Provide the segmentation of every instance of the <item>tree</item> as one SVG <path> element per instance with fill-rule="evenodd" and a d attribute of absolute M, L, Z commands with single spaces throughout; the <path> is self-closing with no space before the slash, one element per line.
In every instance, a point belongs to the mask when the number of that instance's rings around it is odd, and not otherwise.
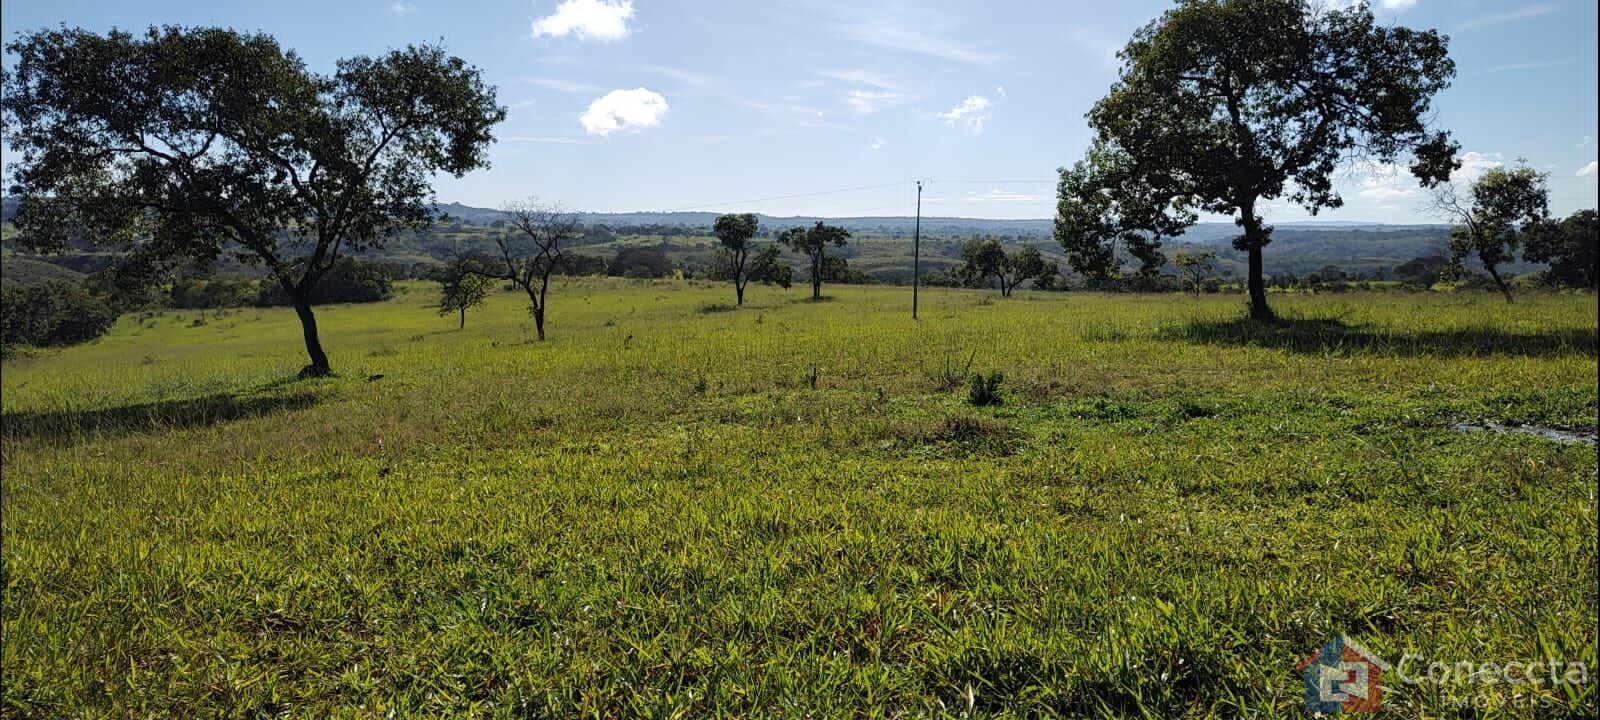
<path fill-rule="evenodd" d="M 728 270 L 736 288 L 737 304 L 742 306 L 745 287 L 749 279 L 746 267 L 750 252 L 754 248 L 753 239 L 758 230 L 759 221 L 754 213 L 720 215 L 715 221 L 713 231 L 720 241 L 727 254 Z"/>
<path fill-rule="evenodd" d="M 544 341 L 549 279 L 564 256 L 563 241 L 582 238 L 582 225 L 576 215 L 562 211 L 558 206 L 542 204 L 532 199 L 507 203 L 500 210 L 513 230 L 496 236 L 500 259 L 483 266 L 463 265 L 464 270 L 486 277 L 510 281 L 526 293 L 530 302 L 530 312 L 534 319 L 537 340 Z"/>
<path fill-rule="evenodd" d="M 471 269 L 483 267 L 475 258 L 460 258 L 441 270 L 437 278 L 441 286 L 441 295 L 439 305 L 439 316 L 445 316 L 455 312 L 459 312 L 459 322 L 458 329 L 464 329 L 465 314 L 468 309 L 483 305 L 491 290 L 492 282 L 484 275 Z"/>
<path fill-rule="evenodd" d="M 658 247 L 625 247 L 620 249 L 607 268 L 607 275 L 637 279 L 658 278 L 664 277 L 672 271 L 672 265 L 665 252 Z"/>
<path fill-rule="evenodd" d="M 808 257 L 810 268 L 810 277 L 813 291 L 812 300 L 821 300 L 821 287 L 825 274 L 826 247 L 831 244 L 837 247 L 846 245 L 851 233 L 840 227 L 828 225 L 819 220 L 810 228 L 797 227 L 786 230 L 779 236 L 779 242 L 793 250 Z"/>
<path fill-rule="evenodd" d="M 1141 263 L 1137 275 L 1147 278 L 1154 276 L 1166 260 L 1159 249 L 1161 236 L 1176 236 L 1196 220 L 1195 214 L 1178 204 L 1184 199 L 1172 190 L 1154 186 L 1133 172 L 1132 158 L 1101 141 L 1071 168 L 1059 168 L 1058 200 L 1053 236 L 1066 253 L 1069 266 L 1086 278 L 1091 286 L 1100 286 L 1120 276 L 1123 262 L 1117 255 L 1118 246 Z"/>
<path fill-rule="evenodd" d="M 1234 246 L 1247 253 L 1251 317 L 1272 318 L 1265 292 L 1262 253 L 1272 233 L 1259 214 L 1264 202 L 1285 198 L 1311 212 L 1343 205 L 1330 180 L 1340 163 L 1357 159 L 1393 161 L 1409 153 L 1412 173 L 1429 188 L 1445 180 L 1458 163 L 1452 158 L 1457 147 L 1445 132 L 1431 132 L 1425 125 L 1433 96 L 1447 87 L 1455 66 L 1447 55 L 1447 39 L 1436 32 L 1378 26 L 1365 2 L 1329 10 L 1301 0 L 1180 0 L 1178 6 L 1135 33 L 1121 53 L 1121 76 L 1087 116 L 1100 144 L 1125 155 L 1128 175 L 1172 212 L 1193 210 L 1232 215 L 1244 231 Z"/>
<path fill-rule="evenodd" d="M 1557 284 L 1594 289 L 1600 286 L 1600 223 L 1595 210 L 1581 210 L 1558 222 L 1549 221 L 1539 224 L 1526 234 L 1523 256 L 1525 261 L 1549 264 L 1547 279 Z"/>
<path fill-rule="evenodd" d="M 989 277 L 995 278 L 1003 297 L 1010 297 L 1015 288 L 1030 279 L 1047 286 L 1060 271 L 1054 262 L 1046 262 L 1037 248 L 1026 246 L 1009 255 L 998 240 L 992 238 L 984 240 L 970 240 L 962 246 L 961 254 L 965 263 L 955 270 L 969 285 L 980 285 Z"/>
<path fill-rule="evenodd" d="M 1214 270 L 1215 253 L 1211 251 L 1192 252 L 1179 252 L 1173 255 L 1172 262 L 1178 270 L 1181 283 L 1192 290 L 1197 299 L 1200 295 L 1204 279 L 1210 275 Z"/>
<path fill-rule="evenodd" d="M 413 46 L 379 56 L 342 59 L 333 75 L 313 74 L 297 54 L 283 50 L 271 36 L 214 28 L 152 28 L 141 37 L 117 30 L 103 36 L 81 29 L 44 30 L 23 35 L 5 48 L 16 58 L 0 103 L 15 164 L 11 193 L 21 196 L 15 221 L 26 245 L 51 251 L 83 237 L 156 260 L 190 259 L 209 263 L 225 252 L 261 265 L 290 298 L 301 323 L 309 361 L 301 376 L 331 374 L 312 310 L 312 289 L 342 255 L 378 246 L 395 230 L 425 226 L 433 219 L 430 180 L 438 172 L 458 176 L 486 165 L 491 128 L 506 116 L 478 71 L 434 45 Z"/>
<path fill-rule="evenodd" d="M 764 283 L 774 283 L 785 289 L 791 287 L 793 270 L 778 258 L 781 251 L 779 244 L 772 243 L 762 246 L 751 261 L 748 275 L 750 279 Z"/>
<path fill-rule="evenodd" d="M 72 345 L 95 339 L 106 333 L 117 320 L 118 314 L 116 310 L 81 286 L 56 280 L 49 280 L 42 283 L 0 291 L 0 342 L 7 349 L 20 344 L 43 347 Z"/>
<path fill-rule="evenodd" d="M 1548 213 L 1547 175 L 1524 165 L 1513 169 L 1494 168 L 1471 183 L 1466 199 L 1454 184 L 1442 184 L 1434 188 L 1433 201 L 1436 210 L 1454 222 L 1451 232 L 1452 266 L 1459 272 L 1462 260 L 1470 255 L 1476 255 L 1509 304 L 1513 300 L 1510 288 L 1499 272 L 1499 265 L 1514 260 L 1524 232 L 1545 223 Z"/>

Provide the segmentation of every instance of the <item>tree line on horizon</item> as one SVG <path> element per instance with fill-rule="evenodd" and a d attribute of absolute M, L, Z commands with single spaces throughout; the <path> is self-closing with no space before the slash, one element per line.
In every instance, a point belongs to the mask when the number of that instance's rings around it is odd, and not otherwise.
<path fill-rule="evenodd" d="M 266 34 L 168 26 L 136 34 L 62 27 L 21 34 L 5 47 L 17 60 L 4 74 L 0 109 L 14 152 L 12 182 L 20 244 L 37 251 L 60 250 L 83 240 L 120 251 L 119 276 L 130 284 L 157 282 L 180 263 L 213 263 L 225 256 L 260 267 L 301 322 L 309 378 L 332 373 L 316 324 L 317 287 L 350 255 L 381 246 L 396 233 L 428 227 L 438 220 L 429 179 L 437 172 L 458 176 L 485 167 L 493 128 L 507 116 L 481 71 L 436 45 L 414 45 L 377 56 L 346 57 L 332 73 L 317 73 Z M 1459 149 L 1449 133 L 1429 126 L 1433 99 L 1455 75 L 1446 37 L 1436 31 L 1379 25 L 1365 3 L 1331 6 L 1294 0 L 1180 0 L 1133 35 L 1123 50 L 1120 77 L 1086 115 L 1095 136 L 1083 159 L 1061 170 L 1054 233 L 1072 270 L 1099 284 L 1122 278 L 1124 256 L 1139 262 L 1133 276 L 1149 276 L 1165 263 L 1160 240 L 1177 236 L 1204 212 L 1232 216 L 1241 230 L 1233 246 L 1246 254 L 1250 318 L 1270 320 L 1263 252 L 1273 235 L 1259 213 L 1264 202 L 1289 201 L 1312 213 L 1342 206 L 1332 175 L 1343 162 L 1405 162 L 1452 224 L 1451 263 L 1475 256 L 1510 302 L 1512 293 L 1497 268 L 1516 257 L 1548 263 L 1561 281 L 1595 287 L 1594 212 L 1550 220 L 1544 176 L 1524 166 L 1490 171 L 1464 191 L 1451 182 Z M 543 340 L 550 279 L 583 224 L 554 208 L 525 203 L 502 208 L 508 231 L 496 235 L 497 252 L 464 259 L 453 270 L 460 303 L 478 294 L 476 279 L 511 283 L 526 293 L 539 338 Z M 845 246 L 850 232 L 823 222 L 782 230 L 774 243 L 758 244 L 756 216 L 718 216 L 712 229 L 722 248 L 718 268 L 733 282 L 738 305 L 750 280 L 789 282 L 780 247 L 802 255 L 816 300 L 826 279 L 851 272 L 828 248 Z M 996 241 L 975 241 L 962 248 L 962 282 L 996 282 L 1003 296 L 1026 282 L 1048 287 L 1060 273 L 1032 247 L 1009 252 Z M 1175 264 L 1184 278 L 1203 276 L 1212 258 L 1190 253 Z"/>

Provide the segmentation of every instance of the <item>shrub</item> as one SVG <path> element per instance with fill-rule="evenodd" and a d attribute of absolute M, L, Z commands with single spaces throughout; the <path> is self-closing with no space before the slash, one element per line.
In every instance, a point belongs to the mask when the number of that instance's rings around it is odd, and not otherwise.
<path fill-rule="evenodd" d="M 0 345 L 64 346 L 85 342 L 104 335 L 115 322 L 118 314 L 102 300 L 79 286 L 57 281 L 49 281 L 36 285 L 14 289 L 6 289 L 0 302 Z"/>
<path fill-rule="evenodd" d="M 999 394 L 999 390 L 1004 378 L 1003 374 L 997 371 L 986 377 L 980 372 L 972 374 L 969 381 L 968 402 L 975 406 L 989 406 L 1002 404 L 1002 399 Z"/>
<path fill-rule="evenodd" d="M 346 257 L 335 262 L 329 270 L 312 288 L 311 304 L 352 303 L 376 302 L 389 299 L 393 293 L 391 279 L 384 269 L 371 263 L 365 263 Z M 256 302 L 257 306 L 276 306 L 291 305 L 291 299 L 278 282 L 263 281 Z"/>

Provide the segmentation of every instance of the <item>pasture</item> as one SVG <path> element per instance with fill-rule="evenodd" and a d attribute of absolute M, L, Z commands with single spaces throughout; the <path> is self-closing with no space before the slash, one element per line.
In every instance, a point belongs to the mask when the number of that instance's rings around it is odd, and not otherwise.
<path fill-rule="evenodd" d="M 1298 661 L 1341 632 L 1390 660 L 1579 660 L 1594 672 L 1599 615 L 1595 449 L 1525 435 L 1455 432 L 1458 421 L 1595 428 L 1597 307 L 1593 295 L 1396 294 L 1273 296 L 1280 324 L 1245 323 L 1242 296 L 1120 295 L 923 290 L 922 320 L 909 320 L 909 288 L 827 286 L 828 302 L 803 302 L 810 289 L 751 286 L 746 307 L 731 310 L 732 287 L 680 281 L 577 280 L 552 287 L 548 342 L 534 344 L 523 296 L 500 292 L 460 330 L 432 310 L 436 285 L 415 283 L 391 302 L 317 310 L 336 379 L 292 381 L 305 358 L 291 309 L 129 315 L 98 343 L 5 362 L 3 381 L 4 716 L 958 717 L 1107 716 L 1188 717 L 1303 716 Z M 1473 702 L 1511 716 L 1594 716 L 1594 678 L 1583 684 L 1388 684 L 1383 704 L 1403 716 L 1474 714 Z M 967 403 L 969 373 L 1003 372 L 1000 406 Z"/>

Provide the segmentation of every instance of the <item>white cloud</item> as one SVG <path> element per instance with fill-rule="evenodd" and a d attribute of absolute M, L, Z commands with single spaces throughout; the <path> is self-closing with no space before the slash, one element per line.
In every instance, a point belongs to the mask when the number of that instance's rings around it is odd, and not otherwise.
<path fill-rule="evenodd" d="M 1576 176 L 1581 177 L 1586 177 L 1595 175 L 1598 172 L 1600 172 L 1600 161 L 1591 161 L 1577 171 Z"/>
<path fill-rule="evenodd" d="M 1500 13 L 1470 19 L 1458 25 L 1456 31 L 1462 31 L 1524 19 L 1539 17 L 1550 14 L 1555 10 L 1554 6 L 1547 4 L 1535 4 Z"/>
<path fill-rule="evenodd" d="M 1381 0 L 1380 5 L 1386 9 L 1395 10 L 1400 10 L 1412 7 L 1417 4 L 1417 0 Z"/>
<path fill-rule="evenodd" d="M 634 15 L 632 0 L 564 0 L 551 15 L 538 19 L 532 24 L 531 31 L 535 39 L 542 36 L 559 37 L 573 35 L 581 39 L 617 40 L 628 35 L 627 21 Z"/>
<path fill-rule="evenodd" d="M 581 116 L 580 121 L 587 134 L 605 136 L 617 131 L 634 131 L 659 125 L 663 116 L 669 109 L 667 100 L 660 94 L 642 87 L 626 90 L 614 90 L 593 101 Z"/>
<path fill-rule="evenodd" d="M 390 11 L 397 15 L 404 15 L 409 14 L 415 11 L 416 7 L 414 3 L 402 1 L 395 1 L 390 6 Z"/>
<path fill-rule="evenodd" d="M 940 113 L 936 116 L 952 126 L 962 122 L 976 134 L 981 134 L 983 130 L 983 124 L 988 119 L 991 102 L 985 97 L 974 95 L 966 98 L 959 104 L 947 112 Z"/>
<path fill-rule="evenodd" d="M 1450 178 L 1451 182 L 1464 185 L 1472 183 L 1489 171 L 1504 167 L 1501 153 L 1482 153 L 1470 151 L 1463 154 L 1460 159 L 1462 166 L 1453 173 Z"/>
<path fill-rule="evenodd" d="M 1001 86 L 997 86 L 995 91 L 998 97 L 1002 98 L 1006 97 L 1006 91 L 1004 85 L 999 85 Z"/>
<path fill-rule="evenodd" d="M 1377 162 L 1360 162 L 1350 168 L 1349 177 L 1355 181 L 1356 188 L 1355 192 L 1358 197 L 1376 203 L 1385 204 L 1416 196 L 1421 190 L 1407 169 L 1393 163 Z"/>
<path fill-rule="evenodd" d="M 1038 195 L 1007 192 L 999 189 L 992 189 L 981 194 L 975 191 L 969 191 L 965 199 L 966 203 L 984 204 L 1029 203 L 1039 199 Z"/>
<path fill-rule="evenodd" d="M 892 103 L 899 97 L 894 93 L 862 90 L 855 90 L 847 94 L 846 101 L 857 113 L 865 115 L 874 113 L 885 105 Z"/>
<path fill-rule="evenodd" d="M 869 150 L 876 151 L 881 150 L 886 145 L 886 141 L 880 137 L 875 137 L 873 141 L 869 146 Z"/>

